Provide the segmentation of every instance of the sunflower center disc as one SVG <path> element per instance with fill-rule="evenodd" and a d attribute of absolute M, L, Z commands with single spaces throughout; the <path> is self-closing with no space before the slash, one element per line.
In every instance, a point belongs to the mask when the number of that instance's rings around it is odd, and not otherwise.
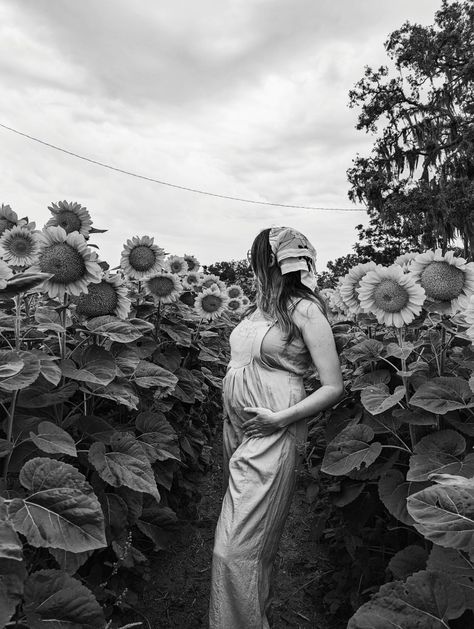
<path fill-rule="evenodd" d="M 238 300 L 234 299 L 233 299 L 228 302 L 228 308 L 231 310 L 238 310 L 240 306 L 240 302 Z"/>
<path fill-rule="evenodd" d="M 240 291 L 239 290 L 235 288 L 231 288 L 228 293 L 229 297 L 234 298 L 235 298 L 239 297 L 240 293 Z"/>
<path fill-rule="evenodd" d="M 386 312 L 399 312 L 405 307 L 409 300 L 409 295 L 405 288 L 399 284 L 395 280 L 385 279 L 374 289 L 374 301 L 377 307 Z"/>
<path fill-rule="evenodd" d="M 222 299 L 217 295 L 205 295 L 201 302 L 201 306 L 204 311 L 210 313 L 216 312 L 220 308 L 222 303 Z"/>
<path fill-rule="evenodd" d="M 169 295 L 173 292 L 174 288 L 174 282 L 168 277 L 164 276 L 162 277 L 155 277 L 148 280 L 148 287 L 151 293 L 156 296 L 161 297 L 165 297 Z"/>
<path fill-rule="evenodd" d="M 103 281 L 98 284 L 90 284 L 88 288 L 89 292 L 80 297 L 77 308 L 78 313 L 93 317 L 105 315 L 109 314 L 113 314 L 118 302 L 118 297 L 115 289 L 109 282 Z"/>
<path fill-rule="evenodd" d="M 425 290 L 428 297 L 437 301 L 449 301 L 457 297 L 461 294 L 464 284 L 464 274 L 462 270 L 444 261 L 433 261 L 424 270 L 421 275 L 421 285 Z"/>
<path fill-rule="evenodd" d="M 61 210 L 57 215 L 58 225 L 64 229 L 68 233 L 75 231 L 81 231 L 82 223 L 79 217 L 73 211 L 69 210 Z"/>
<path fill-rule="evenodd" d="M 66 243 L 56 243 L 44 249 L 40 255 L 39 265 L 42 272 L 55 274 L 51 281 L 58 283 L 68 284 L 76 281 L 82 278 L 85 274 L 86 270 L 86 266 L 82 256 L 75 248 Z"/>
<path fill-rule="evenodd" d="M 15 223 L 5 218 L 0 218 L 0 234 L 1 234 L 5 231 L 12 228 L 15 224 Z"/>
<path fill-rule="evenodd" d="M 17 256 L 23 256 L 28 255 L 32 253 L 32 245 L 31 241 L 26 238 L 22 236 L 16 236 L 10 240 L 9 244 L 9 248 L 10 252 Z"/>
<path fill-rule="evenodd" d="M 133 269 L 137 271 L 143 272 L 148 270 L 152 268 L 155 262 L 155 255 L 153 251 L 148 246 L 144 245 L 137 245 L 130 251 L 129 258 L 129 262 Z"/>

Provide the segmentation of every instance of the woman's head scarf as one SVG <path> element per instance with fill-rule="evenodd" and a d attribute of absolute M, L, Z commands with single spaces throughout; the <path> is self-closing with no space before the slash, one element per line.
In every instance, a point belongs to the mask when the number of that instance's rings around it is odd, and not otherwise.
<path fill-rule="evenodd" d="M 288 227 L 272 227 L 269 236 L 269 242 L 277 263 L 283 275 L 295 271 L 300 270 L 302 284 L 314 291 L 317 286 L 316 265 L 316 250 L 305 236 L 300 232 L 295 229 Z"/>

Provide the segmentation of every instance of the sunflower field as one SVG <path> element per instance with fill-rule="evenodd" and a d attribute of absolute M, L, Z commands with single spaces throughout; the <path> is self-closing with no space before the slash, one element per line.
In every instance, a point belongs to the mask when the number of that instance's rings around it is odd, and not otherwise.
<path fill-rule="evenodd" d="M 331 308 L 335 335 L 340 350 L 347 393 L 336 407 L 325 412 L 325 448 L 320 447 L 321 434 L 316 430 L 314 470 L 335 478 L 330 487 L 332 511 L 325 516 L 322 539 L 334 549 L 337 567 L 324 584 L 321 593 L 329 608 L 336 610 L 344 599 L 352 610 L 347 629 L 383 629 L 393 627 L 438 629 L 473 626 L 474 586 L 474 264 L 449 251 L 436 250 L 400 255 L 392 266 L 384 267 L 371 262 L 354 266 L 334 289 L 322 290 Z"/>
<path fill-rule="evenodd" d="M 209 467 L 211 441 L 221 410 L 221 379 L 228 360 L 226 339 L 247 299 L 238 285 L 225 286 L 217 276 L 200 272 L 200 264 L 193 255 L 169 255 L 148 236 L 133 237 L 124 244 L 119 267 L 111 270 L 91 241 L 95 232 L 89 212 L 79 204 L 62 201 L 49 207 L 52 216 L 42 231 L 26 218 L 22 219 L 8 206 L 0 207 L 0 405 L 2 412 L 0 447 L 0 626 L 35 629 L 47 626 L 100 628 L 114 626 L 114 612 L 133 607 L 146 579 L 149 553 L 166 548 L 178 518 L 192 517 L 199 498 L 196 484 Z"/>

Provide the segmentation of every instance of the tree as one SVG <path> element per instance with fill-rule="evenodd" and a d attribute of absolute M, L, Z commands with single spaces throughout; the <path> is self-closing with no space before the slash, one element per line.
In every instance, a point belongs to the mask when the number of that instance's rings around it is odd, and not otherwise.
<path fill-rule="evenodd" d="M 236 284 L 240 285 L 246 295 L 252 300 L 256 292 L 253 286 L 253 272 L 247 260 L 232 260 L 230 261 L 219 261 L 203 267 L 205 271 L 218 276 L 228 284 Z"/>
<path fill-rule="evenodd" d="M 370 218 L 379 217 L 385 227 L 397 227 L 401 233 L 417 239 L 421 246 L 446 248 L 458 235 L 462 239 L 465 255 L 470 258 L 474 253 L 474 7 L 473 1 L 451 2 L 443 0 L 440 10 L 436 12 L 434 25 L 428 26 L 406 23 L 388 37 L 385 47 L 394 69 L 383 66 L 377 70 L 367 67 L 364 76 L 350 93 L 350 107 L 361 107 L 357 125 L 358 129 L 378 134 L 369 157 L 357 156 L 348 172 L 351 200 L 366 203 Z"/>

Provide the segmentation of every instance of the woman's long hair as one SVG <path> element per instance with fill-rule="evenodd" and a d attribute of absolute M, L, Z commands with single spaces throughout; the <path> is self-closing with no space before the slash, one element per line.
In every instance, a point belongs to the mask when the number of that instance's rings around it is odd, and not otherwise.
<path fill-rule="evenodd" d="M 301 283 L 300 271 L 291 272 L 283 275 L 280 270 L 270 245 L 269 238 L 270 229 L 265 229 L 258 234 L 253 243 L 250 252 L 250 262 L 255 275 L 257 292 L 256 297 L 256 304 L 250 307 L 249 312 L 254 311 L 258 305 L 261 311 L 275 318 L 286 337 L 285 342 L 289 343 L 294 339 L 302 336 L 290 314 L 291 303 L 302 298 L 312 301 L 317 304 L 325 316 L 327 316 L 327 309 L 324 301 L 317 290 L 313 291 L 308 287 Z"/>

